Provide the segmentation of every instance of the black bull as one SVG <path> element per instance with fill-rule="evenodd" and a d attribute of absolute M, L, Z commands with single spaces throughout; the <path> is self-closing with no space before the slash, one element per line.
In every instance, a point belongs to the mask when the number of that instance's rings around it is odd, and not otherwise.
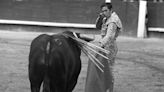
<path fill-rule="evenodd" d="M 63 35 L 63 33 L 60 33 L 55 35 L 50 35 L 44 34 L 40 35 L 33 40 L 31 44 L 29 58 L 29 67 L 28 65 L 29 73 L 29 77 L 31 89 L 31 92 L 40 92 L 40 88 L 42 83 L 43 83 L 43 92 L 72 92 L 77 82 L 78 77 L 81 69 L 81 61 L 80 57 L 81 53 L 81 50 L 78 45 L 80 45 L 78 43 L 69 37 Z M 64 32 L 64 34 L 70 35 L 73 36 L 72 32 Z"/>

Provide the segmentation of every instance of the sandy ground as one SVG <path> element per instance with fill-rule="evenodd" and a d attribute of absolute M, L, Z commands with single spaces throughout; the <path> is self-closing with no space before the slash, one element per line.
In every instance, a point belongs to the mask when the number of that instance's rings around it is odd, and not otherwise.
<path fill-rule="evenodd" d="M 118 45 L 119 51 L 116 60 L 115 68 L 114 72 L 115 76 L 115 92 L 164 92 L 164 40 L 160 39 L 151 38 L 147 39 L 141 39 L 126 37 L 119 37 L 118 40 Z M 41 33 L 27 32 L 18 32 L 0 31 L 0 92 L 30 92 L 30 90 L 27 69 L 28 62 L 29 46 L 31 42 L 31 40 Z M 85 83 L 87 68 L 87 59 L 85 55 L 81 55 L 82 63 L 82 68 L 81 72 L 79 76 L 78 82 L 73 92 L 84 92 Z"/>

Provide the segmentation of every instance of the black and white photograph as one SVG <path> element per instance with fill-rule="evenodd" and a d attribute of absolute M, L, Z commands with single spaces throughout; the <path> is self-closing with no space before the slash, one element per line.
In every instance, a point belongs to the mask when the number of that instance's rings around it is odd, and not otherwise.
<path fill-rule="evenodd" d="M 164 0 L 0 0 L 0 92 L 164 92 Z"/>

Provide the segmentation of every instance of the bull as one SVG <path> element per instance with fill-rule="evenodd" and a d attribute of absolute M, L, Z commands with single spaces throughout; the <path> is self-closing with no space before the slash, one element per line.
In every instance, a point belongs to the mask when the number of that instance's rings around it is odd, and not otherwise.
<path fill-rule="evenodd" d="M 74 36 L 72 32 L 66 31 L 68 32 L 59 33 L 54 35 L 50 35 L 44 34 L 40 35 L 33 40 L 30 47 L 29 62 L 28 69 L 31 92 L 40 92 L 41 84 L 43 84 L 43 92 L 72 92 L 77 82 L 78 77 L 81 70 L 81 61 L 80 57 L 81 53 L 81 50 L 78 43 L 74 40 L 70 38 Z"/>

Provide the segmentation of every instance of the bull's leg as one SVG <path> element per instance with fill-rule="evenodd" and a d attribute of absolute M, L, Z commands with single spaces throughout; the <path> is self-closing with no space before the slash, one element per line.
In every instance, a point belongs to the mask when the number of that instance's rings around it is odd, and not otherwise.
<path fill-rule="evenodd" d="M 79 74 L 80 73 L 80 69 L 77 69 L 82 67 L 81 66 L 81 65 L 76 69 L 79 70 L 79 71 L 76 72 L 76 75 L 75 73 L 69 82 L 67 82 L 67 89 L 68 91 L 66 92 L 72 92 L 75 87 L 76 86 Z"/>
<path fill-rule="evenodd" d="M 31 92 L 40 92 L 40 85 L 38 84 L 31 83 Z"/>
<path fill-rule="evenodd" d="M 75 78 L 74 81 L 70 81 L 73 83 L 70 84 L 68 83 L 69 88 L 68 86 L 68 92 L 72 92 L 77 83 L 77 80 Z"/>
<path fill-rule="evenodd" d="M 30 77 L 30 80 L 31 92 L 40 92 L 40 88 L 42 81 L 43 80 L 38 77 L 34 75 Z"/>
<path fill-rule="evenodd" d="M 45 69 L 40 66 L 39 65 L 39 69 L 38 66 L 35 66 L 34 68 L 34 64 L 33 64 L 29 66 L 29 77 L 31 89 L 31 92 L 40 92 L 40 88 L 44 77 L 44 71 L 42 70 Z"/>
<path fill-rule="evenodd" d="M 31 88 L 31 92 L 40 92 L 41 82 L 42 84 L 43 79 L 41 75 L 37 75 L 36 73 L 30 73 L 29 76 L 30 84 Z"/>

